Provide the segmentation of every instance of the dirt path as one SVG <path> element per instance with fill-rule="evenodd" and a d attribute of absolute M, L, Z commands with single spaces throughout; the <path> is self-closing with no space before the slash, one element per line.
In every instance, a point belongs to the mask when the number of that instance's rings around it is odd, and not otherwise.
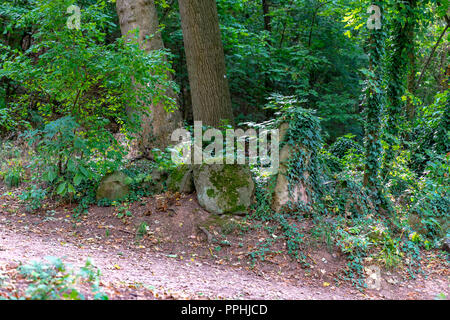
<path fill-rule="evenodd" d="M 95 246 L 91 248 L 84 247 L 80 248 L 72 244 L 46 238 L 33 234 L 26 235 L 2 228 L 0 232 L 0 266 L 15 261 L 41 260 L 45 256 L 65 257 L 64 261 L 74 266 L 81 266 L 88 256 L 92 258 L 96 266 L 102 270 L 102 283 L 144 284 L 165 290 L 180 296 L 198 296 L 207 298 L 258 299 L 346 299 L 365 298 L 361 293 L 340 290 L 336 291 L 310 287 L 294 286 L 272 281 L 261 276 L 257 276 L 245 270 L 233 269 L 229 267 L 210 265 L 205 262 L 185 262 L 169 258 L 157 253 L 122 251 L 120 255 L 105 248 Z"/>
<path fill-rule="evenodd" d="M 145 199 L 145 205 L 136 204 L 130 208 L 134 215 L 125 222 L 118 219 L 113 208 L 92 207 L 82 221 L 77 222 L 71 219 L 71 207 L 61 207 L 36 214 L 23 213 L 23 205 L 13 196 L 8 194 L 0 182 L 0 272 L 15 262 L 28 263 L 33 260 L 41 260 L 47 256 L 62 258 L 65 263 L 80 268 L 89 256 L 101 271 L 104 288 L 126 289 L 111 298 L 153 298 L 157 292 L 163 297 L 205 299 L 417 299 L 434 299 L 440 294 L 450 298 L 448 260 L 433 257 L 424 263 L 425 273 L 414 280 L 405 279 L 399 274 L 382 272 L 381 290 L 367 290 L 363 293 L 357 290 L 347 282 L 333 283 L 333 277 L 346 261 L 331 263 L 335 259 L 325 251 L 311 252 L 317 262 L 313 273 L 300 267 L 298 263 L 287 260 L 280 254 L 280 260 L 267 260 L 251 270 L 247 261 L 239 257 L 259 236 L 256 232 L 248 232 L 241 236 L 228 237 L 232 244 L 217 252 L 195 232 L 198 219 L 207 219 L 209 214 L 200 210 L 192 196 L 184 198 L 173 216 L 155 209 L 158 204 L 154 199 Z M 136 244 L 136 226 L 144 220 L 151 228 L 152 237 L 147 237 Z M 137 288 L 152 288 L 144 292 L 138 292 Z M 233 257 L 232 262 L 224 263 L 226 257 Z"/>
<path fill-rule="evenodd" d="M 88 247 L 80 247 L 74 244 L 66 243 L 66 239 L 53 239 L 31 233 L 26 234 L 16 230 L 11 230 L 6 225 L 1 225 L 0 236 L 0 266 L 16 261 L 27 262 L 31 260 L 39 260 L 46 256 L 64 257 L 64 261 L 74 266 L 81 266 L 88 257 L 92 258 L 96 266 L 102 270 L 102 283 L 110 285 L 120 284 L 124 285 L 143 284 L 154 287 L 162 292 L 169 292 L 175 297 L 186 297 L 238 299 L 365 299 L 388 298 L 408 298 L 411 294 L 407 295 L 402 293 L 402 286 L 397 286 L 398 290 L 388 295 L 378 292 L 368 292 L 364 294 L 352 288 L 334 287 L 323 288 L 300 282 L 295 286 L 274 280 L 262 275 L 258 276 L 244 269 L 234 269 L 229 266 L 212 265 L 207 262 L 183 261 L 172 259 L 160 253 L 131 250 L 123 250 L 117 253 L 113 249 L 95 245 Z M 448 289 L 448 278 L 438 279 L 428 279 L 415 284 L 418 288 L 410 298 L 420 299 L 432 299 L 438 294 Z"/>

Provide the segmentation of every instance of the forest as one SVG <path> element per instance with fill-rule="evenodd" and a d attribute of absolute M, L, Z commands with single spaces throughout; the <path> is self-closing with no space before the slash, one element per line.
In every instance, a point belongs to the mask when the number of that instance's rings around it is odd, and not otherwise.
<path fill-rule="evenodd" d="M 0 0 L 0 299 L 77 300 L 106 299 L 278 299 L 289 300 L 406 299 L 447 300 L 450 296 L 449 268 L 450 238 L 450 54 L 450 1 L 446 0 L 33 0 Z"/>

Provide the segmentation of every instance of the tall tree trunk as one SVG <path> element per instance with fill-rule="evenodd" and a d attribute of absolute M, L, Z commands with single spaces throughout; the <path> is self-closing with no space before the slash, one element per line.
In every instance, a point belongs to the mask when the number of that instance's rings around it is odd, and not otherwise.
<path fill-rule="evenodd" d="M 266 30 L 269 34 L 271 31 L 271 18 L 270 13 L 268 0 L 262 0 L 262 4 L 264 23 L 264 30 Z M 270 39 L 269 40 L 270 42 Z"/>
<path fill-rule="evenodd" d="M 219 25 L 217 9 L 215 0 L 179 0 L 180 13 L 187 64 L 192 100 L 193 115 L 195 121 L 202 121 L 204 125 L 208 125 L 216 127 L 220 125 L 223 120 L 228 120 L 229 123 L 233 123 L 233 116 L 224 55 L 223 47 Z"/>
<path fill-rule="evenodd" d="M 408 46 L 408 56 L 409 70 L 407 78 L 407 88 L 409 93 L 414 94 L 416 86 L 415 80 L 417 71 L 416 69 L 415 38 L 415 34 L 414 30 L 415 28 L 415 24 L 409 24 L 407 28 Z M 406 113 L 408 121 L 412 121 L 415 115 L 415 107 L 410 97 L 408 97 L 406 103 Z M 416 19 L 416 14 L 417 0 L 408 0 L 409 10 L 411 11 L 410 16 L 411 19 L 411 15 Z"/>
<path fill-rule="evenodd" d="M 382 79 L 382 60 L 384 49 L 384 34 L 383 27 L 380 29 L 373 29 L 369 30 L 369 37 L 366 49 L 369 59 L 369 68 L 373 75 L 368 79 L 365 91 L 366 104 L 364 109 L 365 117 L 365 147 L 366 145 L 364 180 L 364 184 L 374 196 L 380 195 L 380 181 L 379 176 L 381 164 L 382 150 L 382 146 L 380 137 L 381 132 L 383 108 Z M 377 5 L 380 9 L 382 14 L 382 1 L 372 1 L 372 5 Z"/>
<path fill-rule="evenodd" d="M 271 22 L 270 9 L 268 0 L 262 0 L 262 6 L 264 25 L 264 30 L 268 32 L 268 36 L 266 40 L 266 46 L 269 51 L 269 55 L 270 53 L 270 48 L 272 44 L 271 37 L 271 33 L 272 29 L 271 26 Z M 268 73 L 266 73 L 264 77 L 264 83 L 266 90 L 269 90 L 272 86 Z"/>
<path fill-rule="evenodd" d="M 139 43 L 141 48 L 147 52 L 164 48 L 162 37 L 158 29 L 159 25 L 157 13 L 154 0 L 117 0 L 116 7 L 120 22 L 121 34 L 129 38 L 135 35 L 128 32 L 139 28 Z M 161 103 L 157 103 L 149 106 L 150 112 L 149 116 L 142 115 L 142 129 L 139 140 L 139 149 L 146 156 L 151 156 L 151 149 L 156 147 L 162 149 L 166 148 L 170 142 L 170 137 L 172 132 L 181 126 L 182 122 L 182 117 L 180 111 L 176 110 L 170 113 L 166 111 Z M 166 95 L 175 99 L 175 94 L 172 89 L 167 89 Z"/>
<path fill-rule="evenodd" d="M 384 55 L 384 50 L 385 38 L 384 36 L 383 1 L 372 1 L 372 4 L 379 8 L 381 15 L 381 27 L 369 30 L 369 35 L 367 47 L 366 47 L 369 60 L 369 69 L 372 75 L 369 75 L 365 90 L 366 103 L 364 112 L 365 114 L 365 163 L 364 178 L 363 182 L 369 195 L 373 200 L 377 211 L 389 217 L 387 221 L 392 229 L 396 231 L 399 230 L 395 224 L 395 212 L 389 198 L 385 195 L 382 183 L 379 176 L 381 167 L 383 149 L 381 141 L 382 127 L 382 118 L 384 113 L 382 79 L 383 71 L 382 59 Z"/>
<path fill-rule="evenodd" d="M 396 157 L 398 152 L 396 146 L 400 145 L 399 136 L 401 133 L 400 127 L 404 121 L 405 105 L 402 99 L 405 92 L 405 86 L 404 75 L 407 70 L 407 64 L 409 59 L 414 59 L 408 56 L 413 51 L 414 35 L 413 31 L 416 24 L 416 16 L 414 12 L 415 0 L 410 0 L 402 3 L 398 2 L 394 5 L 398 13 L 398 17 L 393 19 L 391 23 L 392 41 L 389 57 L 388 69 L 387 98 L 388 103 L 387 110 L 387 120 L 384 138 L 387 144 L 384 161 L 384 168 L 382 172 L 382 177 L 386 178 L 391 170 L 392 164 Z"/>
<path fill-rule="evenodd" d="M 448 59 L 447 55 L 450 50 L 450 46 L 448 42 L 443 46 L 443 50 L 441 51 L 440 58 L 439 69 L 441 72 L 437 75 L 436 80 L 439 85 L 439 92 L 443 92 L 448 89 L 448 75 L 450 72 L 450 65 L 447 64 Z"/>
<path fill-rule="evenodd" d="M 409 70 L 407 80 L 407 88 L 409 93 L 414 94 L 416 85 L 415 84 L 415 79 L 417 70 L 416 67 L 416 57 L 414 47 L 413 45 L 408 53 L 409 66 Z M 406 114 L 409 121 L 411 121 L 414 119 L 415 111 L 415 107 L 414 105 L 411 97 L 407 97 L 406 106 Z"/>

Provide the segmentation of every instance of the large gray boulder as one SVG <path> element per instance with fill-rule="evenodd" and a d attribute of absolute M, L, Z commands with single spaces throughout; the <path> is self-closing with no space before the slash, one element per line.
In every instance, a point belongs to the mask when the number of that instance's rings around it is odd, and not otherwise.
<path fill-rule="evenodd" d="M 210 165 L 205 164 L 201 165 L 194 165 L 194 181 L 199 203 L 204 209 L 212 213 L 219 214 L 231 213 L 232 214 L 246 214 L 253 199 L 255 187 L 249 168 L 243 165 L 213 164 Z"/>
<path fill-rule="evenodd" d="M 96 195 L 97 200 L 106 199 L 113 201 L 124 198 L 128 195 L 129 191 L 129 177 L 122 172 L 115 172 L 105 176 L 101 181 L 97 190 L 97 197 Z"/>

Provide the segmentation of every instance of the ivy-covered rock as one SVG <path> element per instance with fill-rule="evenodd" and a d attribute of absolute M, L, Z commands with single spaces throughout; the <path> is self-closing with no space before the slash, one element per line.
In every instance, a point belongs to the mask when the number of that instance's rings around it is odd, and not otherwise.
<path fill-rule="evenodd" d="M 113 201 L 116 200 L 121 199 L 127 196 L 129 192 L 129 177 L 122 172 L 115 172 L 105 176 L 101 181 L 97 190 L 97 197 L 96 195 L 97 200 L 106 199 Z"/>
<path fill-rule="evenodd" d="M 229 213 L 236 214 L 246 214 L 248 209 L 251 204 L 253 197 L 255 188 L 251 173 L 248 167 L 240 165 L 222 165 L 218 164 L 208 165 L 204 164 L 202 165 L 195 165 L 193 170 L 195 187 L 197 192 L 197 197 L 200 205 L 206 210 L 212 213 L 221 214 Z"/>
<path fill-rule="evenodd" d="M 181 165 L 171 172 L 168 178 L 167 183 L 168 190 L 174 192 L 191 193 L 195 190 L 194 186 L 193 175 L 193 170 L 191 166 L 185 165 Z"/>
<path fill-rule="evenodd" d="M 299 180 L 294 183 L 290 184 L 288 177 L 287 177 L 289 169 L 290 161 L 292 159 L 295 148 L 289 144 L 284 144 L 280 152 L 279 161 L 280 161 L 279 170 L 272 198 L 272 209 L 277 212 L 278 212 L 284 207 L 289 204 L 295 205 L 300 201 L 306 204 L 310 202 L 310 198 L 307 191 L 307 187 L 303 180 Z M 280 127 L 280 141 L 284 140 L 289 129 L 289 123 L 283 123 Z M 309 176 L 309 172 L 303 172 L 304 181 L 307 180 Z M 303 160 L 307 166 L 310 155 L 306 152 L 307 156 Z"/>

